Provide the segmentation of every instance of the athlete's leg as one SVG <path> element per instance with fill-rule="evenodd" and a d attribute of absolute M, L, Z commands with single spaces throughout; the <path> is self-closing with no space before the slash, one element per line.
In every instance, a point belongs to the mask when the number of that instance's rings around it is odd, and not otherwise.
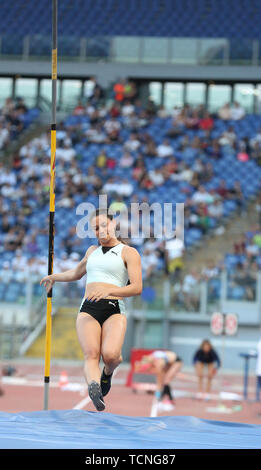
<path fill-rule="evenodd" d="M 211 389 L 212 381 L 214 373 L 215 364 L 214 363 L 210 363 L 209 365 L 208 363 L 208 368 L 207 383 L 206 392 L 209 393 L 210 393 Z"/>
<path fill-rule="evenodd" d="M 127 320 L 125 315 L 121 314 L 113 314 L 104 322 L 102 326 L 101 337 L 101 352 L 104 364 L 105 364 L 105 371 L 106 375 L 111 375 L 115 369 L 122 361 L 121 352 L 125 336 L 127 324 Z"/>
<path fill-rule="evenodd" d="M 195 365 L 196 374 L 198 378 L 198 392 L 201 393 L 203 392 L 203 376 L 204 364 L 198 361 L 197 361 Z"/>
<path fill-rule="evenodd" d="M 183 364 L 182 361 L 177 361 L 169 367 L 165 375 L 164 379 L 164 383 L 165 385 L 170 384 L 170 383 L 181 369 Z"/>
<path fill-rule="evenodd" d="M 84 358 L 84 373 L 86 380 L 89 385 L 93 380 L 99 383 L 100 381 L 101 372 L 99 366 L 100 357 L 101 351 L 100 347 L 101 341 L 101 327 L 98 321 L 90 315 L 85 313 L 81 313 L 77 315 L 76 325 L 76 329 L 79 341 L 83 352 Z"/>
<path fill-rule="evenodd" d="M 156 396 L 159 400 L 160 399 L 162 390 L 164 385 L 164 379 L 166 371 L 166 365 L 165 360 L 161 358 L 158 358 L 154 360 L 154 369 L 156 376 Z"/>

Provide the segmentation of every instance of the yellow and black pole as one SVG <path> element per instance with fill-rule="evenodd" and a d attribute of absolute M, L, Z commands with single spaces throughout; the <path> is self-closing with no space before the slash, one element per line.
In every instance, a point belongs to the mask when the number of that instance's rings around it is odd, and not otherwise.
<path fill-rule="evenodd" d="M 57 0 L 52 0 L 52 111 L 51 134 L 51 151 L 50 174 L 50 193 L 49 216 L 49 242 L 48 265 L 48 276 L 53 273 L 54 238 L 54 226 L 55 204 L 55 168 L 56 146 L 56 100 L 57 78 Z M 47 295 L 46 326 L 45 349 L 45 362 L 44 385 L 44 410 L 48 410 L 49 393 L 50 371 L 51 347 L 52 321 L 52 288 Z"/>

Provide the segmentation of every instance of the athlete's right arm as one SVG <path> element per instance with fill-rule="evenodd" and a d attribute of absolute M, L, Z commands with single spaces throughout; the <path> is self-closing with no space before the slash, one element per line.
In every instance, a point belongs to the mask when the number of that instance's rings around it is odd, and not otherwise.
<path fill-rule="evenodd" d="M 86 265 L 88 257 L 95 248 L 96 250 L 96 246 L 89 247 L 81 261 L 79 262 L 75 268 L 59 273 L 52 274 L 45 277 L 41 279 L 40 284 L 45 286 L 47 293 L 51 289 L 55 282 L 71 282 L 79 280 L 86 274 Z"/>

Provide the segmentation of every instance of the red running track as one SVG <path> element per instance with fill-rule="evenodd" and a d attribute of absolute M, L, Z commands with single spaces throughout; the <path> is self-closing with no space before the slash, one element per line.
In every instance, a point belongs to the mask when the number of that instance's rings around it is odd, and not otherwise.
<path fill-rule="evenodd" d="M 111 392 L 105 398 L 106 412 L 128 416 L 145 416 L 143 417 L 168 415 L 183 416 L 193 416 L 204 419 L 257 424 L 261 424 L 261 403 L 254 402 L 255 392 L 255 378 L 249 378 L 249 401 L 242 401 L 220 400 L 218 392 L 221 385 L 223 391 L 243 395 L 243 377 L 239 375 L 225 375 L 221 380 L 218 376 L 213 383 L 213 394 L 208 401 L 196 399 L 197 384 L 194 376 L 187 372 L 179 376 L 172 384 L 172 388 L 176 397 L 176 408 L 167 412 L 156 410 L 154 405 L 154 396 L 143 391 L 134 393 L 131 389 L 125 386 L 129 366 L 125 364 L 118 368 L 114 376 Z M 43 398 L 44 394 L 43 377 L 44 364 L 23 362 L 14 360 L 11 365 L 17 370 L 13 377 L 3 377 L 1 385 L 4 393 L 0 398 L 0 411 L 13 413 L 37 411 L 43 409 Z M 78 364 L 74 365 L 65 363 L 51 366 L 49 398 L 49 409 L 59 410 L 76 408 L 91 411 L 95 409 L 89 398 L 82 371 L 82 367 Z M 63 389 L 58 385 L 63 371 L 67 372 L 68 380 L 67 388 Z"/>

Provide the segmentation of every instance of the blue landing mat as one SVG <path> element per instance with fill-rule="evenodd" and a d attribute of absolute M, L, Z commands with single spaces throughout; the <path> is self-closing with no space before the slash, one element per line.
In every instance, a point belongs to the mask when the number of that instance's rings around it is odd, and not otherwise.
<path fill-rule="evenodd" d="M 0 412 L 0 449 L 7 449 L 121 449 L 153 449 L 261 449 L 261 425 L 257 425 L 205 420 L 192 417 L 173 416 L 152 418 L 123 416 L 107 413 L 89 412 L 81 410 L 54 410 L 50 411 L 26 412 L 16 414 Z"/>

